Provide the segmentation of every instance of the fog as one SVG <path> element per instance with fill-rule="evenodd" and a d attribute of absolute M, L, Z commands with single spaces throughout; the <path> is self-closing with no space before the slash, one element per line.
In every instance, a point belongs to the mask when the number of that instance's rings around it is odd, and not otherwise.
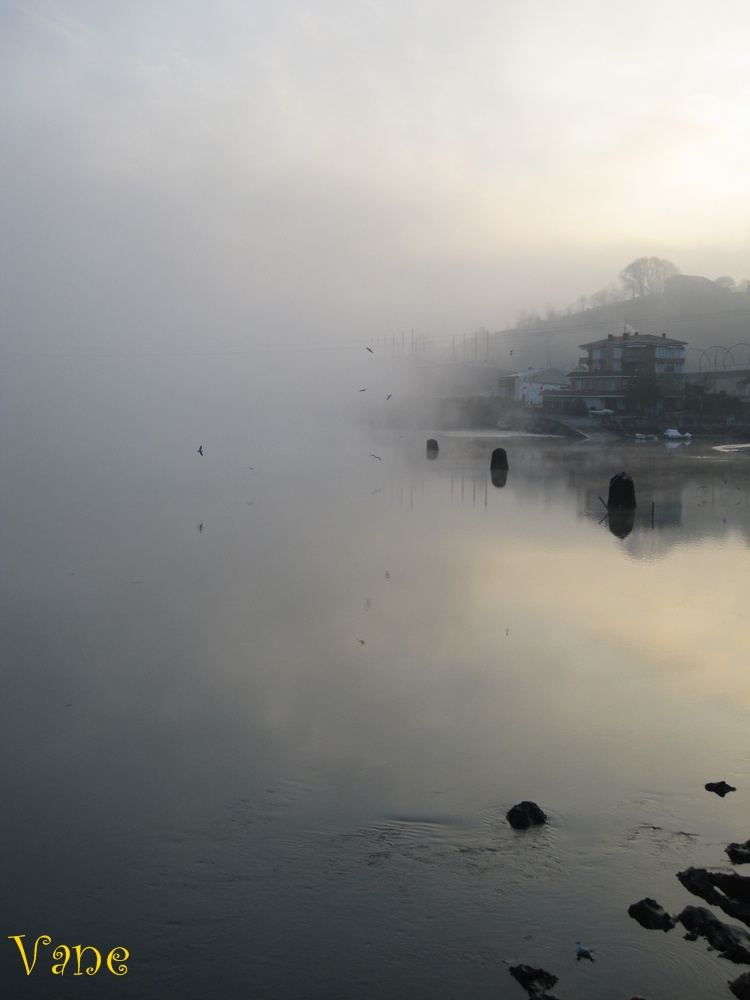
<path fill-rule="evenodd" d="M 744 276 L 749 234 L 737 207 L 747 173 L 747 72 L 741 42 L 749 14 L 741 1 L 722 4 L 722 16 L 671 2 L 592 14 L 587 3 L 573 2 L 562 13 L 537 4 L 369 3 L 220 4 L 44 2 L 6 3 L 2 11 L 4 250 L 4 350 L 143 353 L 351 343 L 406 329 L 441 338 L 511 325 L 520 309 L 566 304 L 614 281 L 621 267 L 638 255 L 654 253 L 673 259 L 684 272 Z"/>

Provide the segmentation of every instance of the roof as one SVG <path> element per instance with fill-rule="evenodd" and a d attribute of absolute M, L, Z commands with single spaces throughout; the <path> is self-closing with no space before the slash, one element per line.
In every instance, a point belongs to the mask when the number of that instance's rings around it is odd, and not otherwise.
<path fill-rule="evenodd" d="M 579 345 L 579 349 L 593 349 L 602 346 L 628 344 L 658 345 L 685 346 L 688 342 L 683 341 L 667 337 L 663 335 L 659 335 L 632 333 L 627 334 L 616 336 L 611 335 L 606 338 L 584 344 Z"/>

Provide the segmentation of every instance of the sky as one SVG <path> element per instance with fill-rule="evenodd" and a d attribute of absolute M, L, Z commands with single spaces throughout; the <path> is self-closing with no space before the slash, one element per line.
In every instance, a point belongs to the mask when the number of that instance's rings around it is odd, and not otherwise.
<path fill-rule="evenodd" d="M 372 342 L 405 331 L 437 339 L 511 327 L 521 311 L 565 306 L 617 281 L 618 271 L 640 255 L 667 257 L 684 273 L 750 278 L 750 59 L 750 7 L 745 0 L 634 0 L 628 5 L 581 0 L 290 0 L 0 0 L 3 235 L 3 349 L 14 351 L 180 351 Z"/>

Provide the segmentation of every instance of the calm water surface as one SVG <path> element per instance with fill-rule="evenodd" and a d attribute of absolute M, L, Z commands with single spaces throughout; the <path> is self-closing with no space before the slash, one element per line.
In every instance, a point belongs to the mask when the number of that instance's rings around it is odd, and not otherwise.
<path fill-rule="evenodd" d="M 703 446 L 573 443 L 512 435 L 449 435 L 430 429 L 301 425 L 176 444 L 176 420 L 160 454 L 161 424 L 142 443 L 112 453 L 93 428 L 59 458 L 68 430 L 51 426 L 30 450 L 10 449 L 14 474 L 4 490 L 2 725 L 3 945 L 0 972 L 13 997 L 523 998 L 505 963 L 539 964 L 560 977 L 554 993 L 563 998 L 724 998 L 727 980 L 743 972 L 697 942 L 642 929 L 626 915 L 629 904 L 650 895 L 673 913 L 694 902 L 674 876 L 689 865 L 726 866 L 725 844 L 748 838 L 749 734 L 750 459 Z M 92 977 L 52 976 L 52 948 L 43 948 L 29 976 L 9 935 L 129 950 L 128 974 L 117 980 L 105 968 Z M 624 468 L 635 478 L 639 504 L 632 530 L 620 538 L 602 518 L 608 478 Z M 535 799 L 550 816 L 546 827 L 518 834 L 504 820 L 508 807 L 523 799 Z M 511 466 L 505 487 L 491 485 L 488 456 L 496 445 L 506 446 Z M 702 786 L 722 778 L 739 788 L 721 800 Z M 576 939 L 597 950 L 596 964 L 575 962 Z M 425 439 L 433 433 L 442 445 L 437 461 L 425 457 Z"/>

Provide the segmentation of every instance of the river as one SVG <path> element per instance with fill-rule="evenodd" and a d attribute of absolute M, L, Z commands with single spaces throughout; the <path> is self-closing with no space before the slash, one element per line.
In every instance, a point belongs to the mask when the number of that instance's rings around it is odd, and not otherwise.
<path fill-rule="evenodd" d="M 233 421 L 244 405 L 238 383 L 224 398 L 223 434 L 189 435 L 146 376 L 142 413 L 120 391 L 102 424 L 71 403 L 65 421 L 35 416 L 21 446 L 5 447 L 13 474 L 4 491 L 2 734 L 4 981 L 14 998 L 85 996 L 149 998 L 524 998 L 507 967 L 522 962 L 552 971 L 562 1000 L 726 998 L 728 981 L 743 972 L 676 928 L 668 934 L 643 929 L 627 914 L 629 904 L 649 895 L 674 914 L 695 900 L 674 876 L 691 865 L 731 869 L 723 847 L 748 837 L 750 686 L 747 669 L 750 575 L 750 460 L 696 440 L 674 448 L 663 442 L 598 444 L 501 432 L 450 434 L 440 428 L 355 419 L 286 424 L 278 436 L 269 423 Z M 633 523 L 614 530 L 603 504 L 610 476 L 624 469 L 634 478 L 638 505 Z M 536 801 L 549 817 L 542 827 L 514 832 L 504 814 L 522 799 Z M 97 974 L 77 977 L 75 945 L 95 947 L 103 958 Z M 505 447 L 510 465 L 504 486 L 493 485 L 488 462 L 494 447 Z M 27 973 L 15 936 L 29 952 L 41 934 L 36 965 Z M 120 976 L 106 968 L 112 947 L 128 951 Z M 703 787 L 721 778 L 738 789 L 722 799 Z M 576 962 L 575 941 L 594 949 L 595 962 Z M 425 454 L 428 435 L 441 445 L 434 461 Z"/>

